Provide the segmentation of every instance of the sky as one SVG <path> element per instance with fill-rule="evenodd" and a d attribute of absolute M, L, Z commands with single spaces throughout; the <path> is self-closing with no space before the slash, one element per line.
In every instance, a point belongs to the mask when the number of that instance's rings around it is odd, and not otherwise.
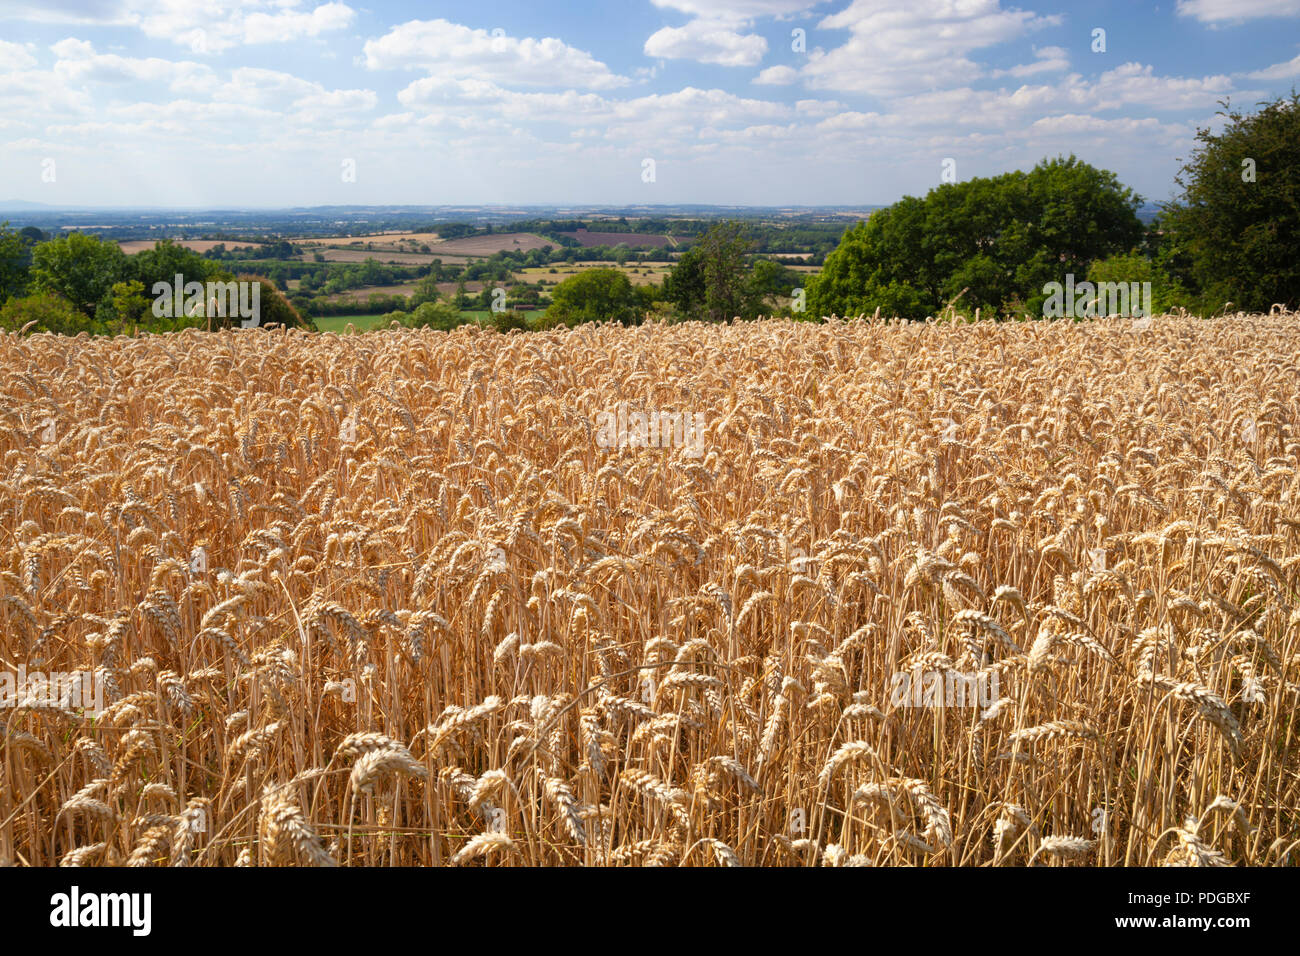
<path fill-rule="evenodd" d="M 1150 202 L 1173 199 L 1179 162 L 1191 155 L 1198 127 L 1221 128 L 1220 100 L 1246 110 L 1300 86 L 1300 0 L 1171 0 L 1165 3 L 968 0 L 601 0 L 404 2 L 289 0 L 0 0 L 0 199 L 82 206 L 268 207 L 388 204 L 596 204 L 883 205 L 930 189 L 948 172 L 957 179 L 993 175 L 1069 153 L 1113 172 Z"/>

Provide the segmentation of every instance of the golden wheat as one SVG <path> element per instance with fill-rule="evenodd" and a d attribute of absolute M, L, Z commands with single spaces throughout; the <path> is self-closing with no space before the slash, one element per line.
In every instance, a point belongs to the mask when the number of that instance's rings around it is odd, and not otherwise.
<path fill-rule="evenodd" d="M 23 687 L 0 713 L 0 865 L 1148 865 L 1290 864 L 1300 839 L 1300 742 L 1293 731 L 1300 673 L 1300 413 L 1298 314 L 1194 320 L 1002 323 L 843 321 L 584 328 L 532 334 L 391 330 L 351 336 L 258 330 L 114 338 L 0 337 L 0 673 L 93 675 L 105 711 Z M 635 429 L 636 414 L 703 415 L 698 444 Z M 600 439 L 599 417 L 623 407 L 634 424 L 615 446 Z"/>

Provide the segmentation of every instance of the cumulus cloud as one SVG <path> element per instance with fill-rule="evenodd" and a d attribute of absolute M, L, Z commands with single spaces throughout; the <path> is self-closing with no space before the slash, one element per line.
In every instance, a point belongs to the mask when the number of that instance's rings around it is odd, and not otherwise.
<path fill-rule="evenodd" d="M 243 44 L 255 44 L 298 40 L 344 29 L 354 21 L 355 11 L 340 0 L 305 7 L 302 0 L 205 0 L 198 9 L 192 0 L 40 0 L 39 4 L 21 0 L 6 5 L 6 13 L 11 17 L 36 22 L 135 27 L 151 38 L 170 40 L 199 53 L 216 53 Z"/>
<path fill-rule="evenodd" d="M 761 85 L 788 85 L 795 82 L 799 76 L 799 71 L 787 65 L 777 65 L 763 69 L 752 82 Z"/>
<path fill-rule="evenodd" d="M 767 42 L 763 37 L 750 33 L 739 33 L 726 22 L 695 19 L 681 27 L 665 27 L 650 36 L 645 42 L 644 51 L 647 55 L 662 58 L 680 58 L 727 66 L 755 66 L 761 61 L 767 50 Z"/>
<path fill-rule="evenodd" d="M 914 0 L 904 5 L 886 0 L 856 0 L 843 10 L 823 18 L 817 26 L 821 29 L 847 30 L 851 36 L 840 46 L 827 52 L 812 50 L 800 72 L 807 87 L 886 96 L 967 82 L 983 75 L 984 70 L 970 58 L 970 53 L 1022 37 L 1031 31 L 1062 22 L 1058 16 L 1041 17 L 1027 10 L 1002 10 L 1000 0 L 966 0 L 960 4 L 944 0 Z"/>
<path fill-rule="evenodd" d="M 27 69 L 36 65 L 37 60 L 28 47 L 21 44 L 0 40 L 0 72 Z"/>
<path fill-rule="evenodd" d="M 1268 81 L 1283 81 L 1300 77 L 1300 54 L 1289 61 L 1279 63 L 1263 69 L 1246 74 L 1249 79 Z"/>
<path fill-rule="evenodd" d="M 206 64 L 190 61 L 173 61 L 155 57 L 143 58 L 124 57 L 116 54 L 97 53 L 90 42 L 72 38 L 67 38 L 52 45 L 51 49 L 57 58 L 53 68 L 54 75 L 70 83 L 113 84 L 117 83 L 140 82 L 166 87 L 175 92 L 200 93 L 211 88 L 216 83 L 214 71 Z"/>
<path fill-rule="evenodd" d="M 751 20 L 758 17 L 788 17 L 824 4 L 827 0 L 652 0 L 655 6 L 674 10 L 704 19 L 733 22 Z"/>
<path fill-rule="evenodd" d="M 1300 16 L 1300 0 L 1178 0 L 1177 10 L 1179 15 L 1192 17 L 1203 23 L 1218 24 L 1226 21 L 1234 22 L 1266 17 L 1285 17 Z"/>
<path fill-rule="evenodd" d="M 1021 65 L 1003 70 L 996 70 L 991 74 L 993 77 L 1010 76 L 1021 78 L 1047 72 L 1054 72 L 1064 70 L 1069 67 L 1069 60 L 1067 52 L 1064 48 L 1057 46 L 1034 49 L 1035 60 L 1031 63 Z"/>
<path fill-rule="evenodd" d="M 594 89 L 614 88 L 631 82 L 626 78 L 615 74 L 588 53 L 554 38 L 511 37 L 501 27 L 493 30 L 471 28 L 442 19 L 427 21 L 410 21 L 395 27 L 381 38 L 367 41 L 364 47 L 365 65 L 372 69 L 423 68 L 442 77 L 472 78 L 504 84 L 541 87 L 570 86 Z"/>

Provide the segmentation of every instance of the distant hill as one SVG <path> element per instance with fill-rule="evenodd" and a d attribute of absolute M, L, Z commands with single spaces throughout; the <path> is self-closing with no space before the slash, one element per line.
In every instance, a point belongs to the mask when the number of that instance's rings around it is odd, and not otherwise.
<path fill-rule="evenodd" d="M 0 212 L 9 211 L 26 211 L 53 210 L 65 208 L 43 203 L 20 200 L 0 200 Z"/>

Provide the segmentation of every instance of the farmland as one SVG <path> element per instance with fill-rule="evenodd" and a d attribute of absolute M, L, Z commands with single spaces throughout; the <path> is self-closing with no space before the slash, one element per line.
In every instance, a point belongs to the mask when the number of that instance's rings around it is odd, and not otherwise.
<path fill-rule="evenodd" d="M 0 807 L 0 864 L 455 865 L 1267 865 L 1293 862 L 1300 794 L 1293 717 L 1300 676 L 1300 464 L 1300 314 L 1080 322 L 872 322 L 598 325 L 528 334 L 386 330 L 346 336 L 266 329 L 124 337 L 0 337 L 0 505 L 10 517 L 0 548 L 0 656 L 36 670 L 97 674 L 106 700 L 97 720 L 75 705 L 21 700 L 7 715 Z M 646 430 L 666 414 L 701 426 Z"/>
<path fill-rule="evenodd" d="M 559 233 L 575 240 L 584 246 L 613 246 L 625 244 L 632 248 L 663 248 L 674 244 L 671 237 L 663 235 L 649 235 L 642 233 L 627 233 L 596 231 L 591 232 L 583 227 L 572 232 Z"/>

